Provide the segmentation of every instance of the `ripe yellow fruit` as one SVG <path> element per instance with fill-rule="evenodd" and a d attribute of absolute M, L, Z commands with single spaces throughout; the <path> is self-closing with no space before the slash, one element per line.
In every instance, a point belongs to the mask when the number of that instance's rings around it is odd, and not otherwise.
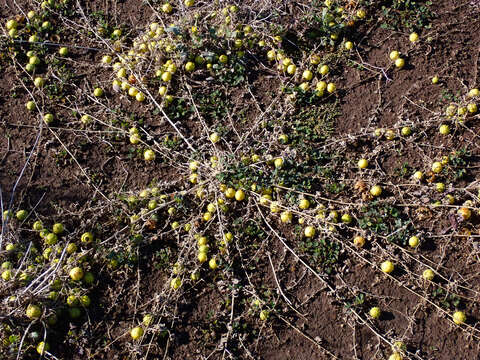
<path fill-rule="evenodd" d="M 309 200 L 304 198 L 302 198 L 301 200 L 300 198 L 299 204 L 300 205 L 298 205 L 300 209 L 304 210 L 309 208 L 310 204 Z"/>
<path fill-rule="evenodd" d="M 173 11 L 173 7 L 168 3 L 166 3 L 162 5 L 161 9 L 163 12 L 168 14 L 172 12 Z"/>
<path fill-rule="evenodd" d="M 280 216 L 282 222 L 285 223 L 290 223 L 292 219 L 292 213 L 289 211 L 283 211 Z"/>
<path fill-rule="evenodd" d="M 320 67 L 320 71 L 319 71 L 321 75 L 327 75 L 329 73 L 329 69 L 330 70 L 328 65 L 323 65 Z"/>
<path fill-rule="evenodd" d="M 439 128 L 439 130 L 440 134 L 444 135 L 448 135 L 450 132 L 450 127 L 446 124 L 442 124 Z"/>
<path fill-rule="evenodd" d="M 153 161 L 155 158 L 155 154 L 153 150 L 149 149 L 148 149 L 144 151 L 144 159 L 147 161 Z"/>
<path fill-rule="evenodd" d="M 365 244 L 365 238 L 361 236 L 355 236 L 353 240 L 354 245 L 358 247 L 363 247 Z"/>
<path fill-rule="evenodd" d="M 259 315 L 260 319 L 260 320 L 264 321 L 268 319 L 269 315 L 269 314 L 267 310 L 262 310 Z"/>
<path fill-rule="evenodd" d="M 50 347 L 48 343 L 42 341 L 37 345 L 36 350 L 40 355 L 43 355 L 50 350 Z"/>
<path fill-rule="evenodd" d="M 310 238 L 311 238 L 315 236 L 315 232 L 316 232 L 314 227 L 312 226 L 307 226 L 304 231 L 304 233 L 305 237 Z"/>
<path fill-rule="evenodd" d="M 423 271 L 422 277 L 426 280 L 432 281 L 435 275 L 434 271 L 430 269 L 427 269 Z"/>
<path fill-rule="evenodd" d="M 476 88 L 473 88 L 475 89 L 472 89 L 468 92 L 468 96 L 471 97 L 476 97 L 480 95 L 480 90 Z"/>
<path fill-rule="evenodd" d="M 81 242 L 84 243 L 91 243 L 94 239 L 94 235 L 90 232 L 86 232 L 82 234 L 81 238 Z"/>
<path fill-rule="evenodd" d="M 167 82 L 171 81 L 172 77 L 172 73 L 168 71 L 166 71 L 162 73 L 161 77 L 162 81 Z"/>
<path fill-rule="evenodd" d="M 465 207 L 460 207 L 462 208 L 458 209 L 457 214 L 461 216 L 463 220 L 467 220 L 470 219 L 471 215 L 471 210 L 469 208 Z"/>
<path fill-rule="evenodd" d="M 437 84 L 439 80 L 439 77 L 438 76 L 434 76 L 432 79 L 432 84 Z"/>
<path fill-rule="evenodd" d="M 203 220 L 206 221 L 210 221 L 212 219 L 213 215 L 213 214 L 207 211 L 207 213 L 206 211 L 203 215 Z"/>
<path fill-rule="evenodd" d="M 291 75 L 294 75 L 296 71 L 296 66 L 293 64 L 289 64 L 291 65 L 288 65 L 287 69 L 287 73 Z"/>
<path fill-rule="evenodd" d="M 392 61 L 396 61 L 399 58 L 400 54 L 398 51 L 395 50 L 393 51 L 389 54 L 389 56 Z"/>
<path fill-rule="evenodd" d="M 404 67 L 405 63 L 405 60 L 403 58 L 399 58 L 395 60 L 395 66 L 400 69 Z"/>
<path fill-rule="evenodd" d="M 460 311 L 456 311 L 453 315 L 453 321 L 458 325 L 463 324 L 466 320 L 466 316 L 464 312 Z"/>
<path fill-rule="evenodd" d="M 154 319 L 153 315 L 149 314 L 145 314 L 142 320 L 142 322 L 143 324 L 148 327 L 148 326 L 152 324 Z"/>
<path fill-rule="evenodd" d="M 307 81 L 308 81 L 312 80 L 313 76 L 313 73 L 309 70 L 305 70 L 302 75 L 303 78 Z"/>
<path fill-rule="evenodd" d="M 225 196 L 230 199 L 235 197 L 236 193 L 236 191 L 232 188 L 227 188 L 225 191 Z"/>
<path fill-rule="evenodd" d="M 468 112 L 473 114 L 477 112 L 478 110 L 477 105 L 474 103 L 469 103 L 467 106 L 467 108 Z"/>
<path fill-rule="evenodd" d="M 280 212 L 280 207 L 278 201 L 272 201 L 270 204 L 270 210 L 272 213 L 276 213 Z"/>
<path fill-rule="evenodd" d="M 392 353 L 389 357 L 388 360 L 403 360 L 403 356 L 399 353 L 397 352 Z"/>
<path fill-rule="evenodd" d="M 403 127 L 402 126 L 401 133 L 404 136 L 410 136 L 412 132 L 411 128 L 407 126 Z"/>
<path fill-rule="evenodd" d="M 40 307 L 36 305 L 32 304 L 29 304 L 27 307 L 26 312 L 26 316 L 30 319 L 37 319 L 41 317 L 42 311 Z"/>
<path fill-rule="evenodd" d="M 394 264 L 390 261 L 388 260 L 381 263 L 381 270 L 385 273 L 389 274 L 389 273 L 393 272 L 394 268 Z"/>
<path fill-rule="evenodd" d="M 439 192 L 444 192 L 445 190 L 445 184 L 441 182 L 437 182 L 439 183 L 436 183 L 436 190 Z"/>
<path fill-rule="evenodd" d="M 413 175 L 414 178 L 420 181 L 423 179 L 423 173 L 420 171 L 416 171 Z"/>
<path fill-rule="evenodd" d="M 172 279 L 170 284 L 171 288 L 175 290 L 179 288 L 182 284 L 182 282 L 180 278 L 178 277 Z"/>
<path fill-rule="evenodd" d="M 443 167 L 441 163 L 439 162 L 434 162 L 432 165 L 432 172 L 436 173 L 440 173 L 442 171 Z"/>
<path fill-rule="evenodd" d="M 99 97 L 103 96 L 104 92 L 103 93 L 103 89 L 99 88 L 95 88 L 93 93 L 95 97 Z"/>
<path fill-rule="evenodd" d="M 211 258 L 209 261 L 209 265 L 210 269 L 214 270 L 217 269 L 218 265 L 215 258 Z"/>
<path fill-rule="evenodd" d="M 197 258 L 200 263 L 204 263 L 207 259 L 207 253 L 203 251 L 201 252 L 199 252 Z"/>
<path fill-rule="evenodd" d="M 237 201 L 241 201 L 245 199 L 245 192 L 241 189 L 240 189 L 235 192 L 235 198 Z"/>
<path fill-rule="evenodd" d="M 328 83 L 327 87 L 327 91 L 330 93 L 332 93 L 336 91 L 336 85 L 333 83 Z"/>
<path fill-rule="evenodd" d="M 195 70 L 195 63 L 191 62 L 187 62 L 185 66 L 185 70 L 189 72 L 191 72 Z"/>
<path fill-rule="evenodd" d="M 130 334 L 133 340 L 137 340 L 141 338 L 143 336 L 144 332 L 143 328 L 139 326 L 135 327 L 136 328 L 131 329 Z"/>
<path fill-rule="evenodd" d="M 274 164 L 275 168 L 282 168 L 284 162 L 282 158 L 277 158 L 274 160 Z"/>
<path fill-rule="evenodd" d="M 382 189 L 380 185 L 376 185 L 374 186 L 370 189 L 370 193 L 371 195 L 376 197 L 381 195 L 382 193 Z"/>
<path fill-rule="evenodd" d="M 419 238 L 417 236 L 413 236 L 409 238 L 409 246 L 413 248 L 414 248 L 418 247 L 419 243 Z"/>
<path fill-rule="evenodd" d="M 346 43 L 345 41 L 345 48 L 346 50 L 350 50 L 353 49 L 353 43 L 351 41 L 347 41 Z"/>
<path fill-rule="evenodd" d="M 364 159 L 360 159 L 358 162 L 358 166 L 360 169 L 364 169 L 368 167 L 368 160 Z"/>
<path fill-rule="evenodd" d="M 220 139 L 219 133 L 215 132 L 213 133 L 209 136 L 210 141 L 213 143 L 217 143 Z"/>
<path fill-rule="evenodd" d="M 414 32 L 410 34 L 409 37 L 410 42 L 415 43 L 417 40 L 418 42 L 419 37 L 417 33 L 415 32 Z"/>
<path fill-rule="evenodd" d="M 372 307 L 369 312 L 369 314 L 373 319 L 377 319 L 380 318 L 381 314 L 381 309 L 378 307 Z"/>
<path fill-rule="evenodd" d="M 79 267 L 75 267 L 71 269 L 69 273 L 70 278 L 75 281 L 78 281 L 82 279 L 84 275 L 83 269 Z"/>

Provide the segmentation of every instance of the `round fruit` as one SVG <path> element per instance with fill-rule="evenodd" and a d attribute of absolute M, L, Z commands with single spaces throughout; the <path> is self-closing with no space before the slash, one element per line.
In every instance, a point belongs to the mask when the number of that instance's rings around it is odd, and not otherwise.
<path fill-rule="evenodd" d="M 9 269 L 2 272 L 2 276 L 1 274 L 3 280 L 5 281 L 9 281 L 13 276 L 13 274 L 11 270 Z"/>
<path fill-rule="evenodd" d="M 172 279 L 170 284 L 171 288 L 175 290 L 179 288 L 182 284 L 182 282 L 180 278 L 178 277 Z"/>
<path fill-rule="evenodd" d="M 131 329 L 130 334 L 133 340 L 137 340 L 141 338 L 143 336 L 144 332 L 143 328 L 139 326 L 135 327 L 136 328 Z"/>
<path fill-rule="evenodd" d="M 282 158 L 278 158 L 274 160 L 274 164 L 275 168 L 280 168 L 282 167 L 284 162 Z"/>
<path fill-rule="evenodd" d="M 456 311 L 453 315 L 453 321 L 458 325 L 463 324 L 466 320 L 466 316 L 464 312 L 460 311 Z"/>
<path fill-rule="evenodd" d="M 405 60 L 403 58 L 399 58 L 395 60 L 395 66 L 400 69 L 404 67 L 405 63 Z"/>
<path fill-rule="evenodd" d="M 461 216 L 463 220 L 467 220 L 470 219 L 471 215 L 471 210 L 469 208 L 465 207 L 460 207 L 462 208 L 458 209 L 457 214 Z"/>
<path fill-rule="evenodd" d="M 147 314 L 143 317 L 142 322 L 143 324 L 148 327 L 148 326 L 152 324 L 154 319 L 153 315 L 149 314 Z"/>
<path fill-rule="evenodd" d="M 396 61 L 399 58 L 400 54 L 398 51 L 395 50 L 393 51 L 389 54 L 389 56 L 392 61 Z"/>
<path fill-rule="evenodd" d="M 94 239 L 94 235 L 90 232 L 85 232 L 81 237 L 81 242 L 86 243 L 91 243 Z"/>
<path fill-rule="evenodd" d="M 329 69 L 328 65 L 323 65 L 320 67 L 320 71 L 319 71 L 321 75 L 326 75 L 328 74 L 330 69 Z"/>
<path fill-rule="evenodd" d="M 480 95 L 480 90 L 476 88 L 472 89 L 471 89 L 468 94 L 469 97 L 476 97 Z"/>
<path fill-rule="evenodd" d="M 103 89 L 99 88 L 95 88 L 93 93 L 95 97 L 99 97 L 103 96 L 104 92 L 103 93 Z"/>
<path fill-rule="evenodd" d="M 423 173 L 420 171 L 416 171 L 413 175 L 414 178 L 420 181 L 421 180 L 423 179 Z"/>
<path fill-rule="evenodd" d="M 412 132 L 411 128 L 407 126 L 403 127 L 402 126 L 401 133 L 404 136 L 410 136 Z"/>
<path fill-rule="evenodd" d="M 364 159 L 360 159 L 358 162 L 358 166 L 360 169 L 364 169 L 368 167 L 368 160 Z"/>
<path fill-rule="evenodd" d="M 432 171 L 435 173 L 440 173 L 442 171 L 443 167 L 441 163 L 439 162 L 434 162 L 432 165 Z"/>
<path fill-rule="evenodd" d="M 18 210 L 16 214 L 16 218 L 20 221 L 21 221 L 25 220 L 28 214 L 29 213 L 25 210 Z"/>
<path fill-rule="evenodd" d="M 245 199 L 245 192 L 241 189 L 240 189 L 235 192 L 235 198 L 237 201 L 241 201 Z"/>
<path fill-rule="evenodd" d="M 380 318 L 381 314 L 381 309 L 378 307 L 372 307 L 369 312 L 369 314 L 373 319 L 377 319 Z"/>
<path fill-rule="evenodd" d="M 27 110 L 32 111 L 36 108 L 35 102 L 33 101 L 28 101 L 26 104 L 26 106 Z"/>
<path fill-rule="evenodd" d="M 414 32 L 410 34 L 409 37 L 410 42 L 414 43 L 414 42 L 418 41 L 419 37 L 417 33 Z"/>
<path fill-rule="evenodd" d="M 389 357 L 388 360 L 403 360 L 403 358 L 401 354 L 397 352 L 392 353 Z"/>
<path fill-rule="evenodd" d="M 153 150 L 149 149 L 148 149 L 144 151 L 144 159 L 147 161 L 153 161 L 155 158 L 155 154 Z"/>
<path fill-rule="evenodd" d="M 185 70 L 189 72 L 193 72 L 195 69 L 195 63 L 191 62 L 187 62 L 185 66 Z"/>
<path fill-rule="evenodd" d="M 444 192 L 445 190 L 445 184 L 441 182 L 437 183 L 436 184 L 436 190 L 439 192 Z"/>
<path fill-rule="evenodd" d="M 286 70 L 288 74 L 293 75 L 296 73 L 296 66 L 294 64 L 290 64 L 289 66 L 288 64 L 287 70 Z"/>
<path fill-rule="evenodd" d="M 37 77 L 34 79 L 34 83 L 35 87 L 40 88 L 44 86 L 45 84 L 45 80 L 41 77 Z"/>
<path fill-rule="evenodd" d="M 302 75 L 303 78 L 307 81 L 308 81 L 312 80 L 313 76 L 313 73 L 309 70 L 305 70 Z"/>
<path fill-rule="evenodd" d="M 37 354 L 43 355 L 50 350 L 50 347 L 48 343 L 42 341 L 37 345 L 36 350 L 39 353 Z"/>
<path fill-rule="evenodd" d="M 219 133 L 215 132 L 213 133 L 209 136 L 210 141 L 213 143 L 217 143 L 220 139 Z"/>
<path fill-rule="evenodd" d="M 450 127 L 446 124 L 442 124 L 439 129 L 440 134 L 444 135 L 448 135 L 450 132 Z"/>
<path fill-rule="evenodd" d="M 82 279 L 84 275 L 83 269 L 79 267 L 75 267 L 71 269 L 69 273 L 70 278 L 75 281 L 78 281 Z"/>
<path fill-rule="evenodd" d="M 259 315 L 260 319 L 260 320 L 264 321 L 268 319 L 269 315 L 269 314 L 267 310 L 262 310 Z"/>
<path fill-rule="evenodd" d="M 389 274 L 389 273 L 393 272 L 394 268 L 394 264 L 390 261 L 388 260 L 381 263 L 381 270 L 385 273 Z"/>
<path fill-rule="evenodd" d="M 305 237 L 310 238 L 314 237 L 315 233 L 315 228 L 312 226 L 307 226 L 304 231 L 304 233 Z"/>
<path fill-rule="evenodd" d="M 435 275 L 434 271 L 430 269 L 425 269 L 422 275 L 425 280 L 427 280 L 432 281 Z"/>
<path fill-rule="evenodd" d="M 353 43 L 351 41 L 347 41 L 346 43 L 345 41 L 345 49 L 349 50 L 353 49 Z"/>
<path fill-rule="evenodd" d="M 354 245 L 358 247 L 363 247 L 365 244 L 365 238 L 361 236 L 355 236 L 355 238 L 353 240 Z"/>
<path fill-rule="evenodd" d="M 68 48 L 66 47 L 61 47 L 59 50 L 59 54 L 62 56 L 67 56 L 68 54 Z"/>
<path fill-rule="evenodd" d="M 282 222 L 285 223 L 290 223 L 292 219 L 292 213 L 289 211 L 283 211 L 280 216 Z"/>
<path fill-rule="evenodd" d="M 218 265 L 215 258 L 211 258 L 209 261 L 209 265 L 210 269 L 215 270 L 218 266 Z"/>
<path fill-rule="evenodd" d="M 173 10 L 173 6 L 168 3 L 164 3 L 166 4 L 163 4 L 161 8 L 163 12 L 168 14 L 172 12 Z"/>
<path fill-rule="evenodd" d="M 343 214 L 341 218 L 341 221 L 346 224 L 350 224 L 353 220 L 352 216 L 349 214 Z"/>
<path fill-rule="evenodd" d="M 64 228 L 63 224 L 59 223 L 55 223 L 52 228 L 53 233 L 58 234 L 60 234 L 64 232 Z"/>
<path fill-rule="evenodd" d="M 371 195 L 376 197 L 381 195 L 382 194 L 382 190 L 381 186 L 377 185 L 373 186 L 370 190 L 370 193 Z"/>
<path fill-rule="evenodd" d="M 44 239 L 46 244 L 49 245 L 54 245 L 58 242 L 58 238 L 56 234 L 54 233 L 49 233 Z"/>
<path fill-rule="evenodd" d="M 473 114 L 477 112 L 478 110 L 477 105 L 474 103 L 469 103 L 467 106 L 467 108 L 468 112 Z"/>
<path fill-rule="evenodd" d="M 32 304 L 29 304 L 27 307 L 26 312 L 26 316 L 30 319 L 37 319 L 41 317 L 42 311 L 40 307 L 36 305 Z"/>
<path fill-rule="evenodd" d="M 333 83 L 328 83 L 327 87 L 327 91 L 330 93 L 332 93 L 336 91 L 336 85 Z"/>
<path fill-rule="evenodd" d="M 409 246 L 413 248 L 414 248 L 418 247 L 419 243 L 419 238 L 417 236 L 413 236 L 409 238 Z"/>
<path fill-rule="evenodd" d="M 207 253 L 202 251 L 200 253 L 199 251 L 197 258 L 200 263 L 204 263 L 207 259 Z"/>
<path fill-rule="evenodd" d="M 301 200 L 300 198 L 299 204 L 300 205 L 298 205 L 300 209 L 304 210 L 309 208 L 310 204 L 309 200 L 304 198 L 302 198 Z"/>
<path fill-rule="evenodd" d="M 439 82 L 439 78 L 438 76 L 434 76 L 432 79 L 432 84 L 437 84 Z"/>

